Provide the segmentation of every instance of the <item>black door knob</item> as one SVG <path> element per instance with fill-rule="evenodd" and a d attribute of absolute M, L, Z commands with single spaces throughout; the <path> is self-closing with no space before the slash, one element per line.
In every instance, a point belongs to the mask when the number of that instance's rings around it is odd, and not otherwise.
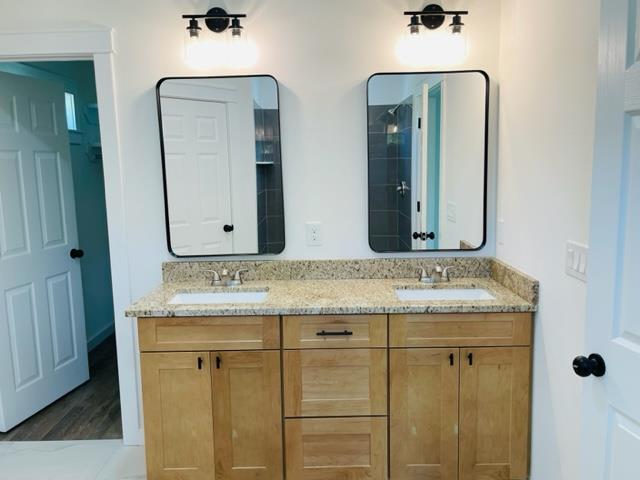
<path fill-rule="evenodd" d="M 234 230 L 234 226 L 233 225 L 229 225 L 225 224 L 223 227 L 223 230 L 228 233 L 228 232 L 232 232 Z"/>
<path fill-rule="evenodd" d="M 435 233 L 433 232 L 428 232 L 430 233 L 424 232 L 413 232 L 412 237 L 415 240 L 419 239 L 423 241 L 426 241 L 427 239 L 431 239 L 431 240 L 435 239 Z"/>
<path fill-rule="evenodd" d="M 75 249 L 71 249 L 70 254 L 70 256 L 72 259 L 81 258 L 85 255 L 84 254 L 83 250 L 73 248 Z"/>
<path fill-rule="evenodd" d="M 588 356 L 590 357 L 580 356 L 576 357 L 573 361 L 573 367 L 574 371 L 578 376 L 585 377 L 592 375 L 598 377 L 602 377 L 606 371 L 606 366 L 604 360 L 601 355 L 595 353 Z"/>

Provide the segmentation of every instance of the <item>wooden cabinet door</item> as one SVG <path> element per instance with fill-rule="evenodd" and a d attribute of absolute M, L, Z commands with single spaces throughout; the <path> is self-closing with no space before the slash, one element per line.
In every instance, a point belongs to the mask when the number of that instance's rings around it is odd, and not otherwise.
<path fill-rule="evenodd" d="M 310 418 L 285 420 L 287 479 L 296 480 L 385 480 L 387 476 L 387 417 L 347 417 L 345 418 Z"/>
<path fill-rule="evenodd" d="M 391 480 L 456 480 L 458 473 L 458 398 L 459 376 L 459 350 L 442 348 L 429 349 L 425 348 L 397 349 L 390 351 L 390 430 Z"/>
<path fill-rule="evenodd" d="M 262 351 L 260 352 L 220 352 L 211 354 L 213 389 L 213 413 L 215 456 L 215 479 L 220 480 L 273 480 L 282 478 L 283 465 L 282 448 L 282 424 L 280 362 L 279 351 Z"/>
<path fill-rule="evenodd" d="M 156 480 L 210 480 L 214 474 L 213 428 L 210 366 L 208 353 L 188 352 L 175 353 L 141 353 L 141 372 L 145 425 L 145 443 L 148 479 Z"/>
<path fill-rule="evenodd" d="M 529 439 L 530 381 L 530 347 L 498 347 L 496 348 L 483 348 L 461 349 L 460 398 L 460 417 L 459 462 L 460 480 L 489 480 L 526 479 L 528 472 Z"/>
<path fill-rule="evenodd" d="M 284 352 L 285 415 L 289 417 L 318 416 L 387 415 L 387 349 L 325 349 L 323 350 L 297 350 Z"/>

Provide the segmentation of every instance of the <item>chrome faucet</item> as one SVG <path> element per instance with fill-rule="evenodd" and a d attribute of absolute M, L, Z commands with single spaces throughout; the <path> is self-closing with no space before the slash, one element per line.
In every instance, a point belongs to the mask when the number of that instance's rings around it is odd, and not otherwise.
<path fill-rule="evenodd" d="M 233 273 L 231 273 L 225 268 L 219 273 L 214 270 L 204 270 L 207 272 L 212 273 L 211 286 L 238 286 L 243 284 L 242 274 L 249 271 L 246 269 L 239 269 Z"/>
<path fill-rule="evenodd" d="M 422 283 L 437 283 L 448 282 L 450 281 L 449 270 L 456 268 L 452 266 L 442 267 L 437 264 L 429 276 L 424 268 L 417 269 L 420 275 L 419 280 Z"/>

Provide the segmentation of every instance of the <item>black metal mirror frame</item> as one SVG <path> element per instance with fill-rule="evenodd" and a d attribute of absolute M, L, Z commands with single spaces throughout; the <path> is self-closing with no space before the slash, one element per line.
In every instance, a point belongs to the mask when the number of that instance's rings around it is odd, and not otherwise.
<path fill-rule="evenodd" d="M 172 80 L 214 79 L 244 78 L 267 77 L 274 80 L 276 88 L 276 95 L 278 110 L 278 132 L 281 146 L 281 140 L 282 136 L 280 114 L 280 99 L 279 84 L 277 80 L 273 75 L 267 74 L 252 74 L 250 75 L 208 76 L 182 76 L 164 77 L 159 80 L 156 85 L 156 97 L 160 142 L 161 158 L 163 181 L 163 187 L 165 222 L 167 248 L 170 254 L 177 258 L 229 257 L 236 256 L 276 255 L 282 253 L 286 245 L 286 236 L 283 237 L 283 247 L 279 252 L 259 253 L 239 253 L 208 255 L 179 255 L 174 252 L 171 245 L 171 238 L 169 222 L 169 214 L 167 178 L 162 117 L 160 87 L 165 81 Z M 284 186 L 282 180 L 282 154 L 281 147 L 279 151 L 280 159 L 280 173 L 282 188 L 281 187 L 283 200 L 282 203 L 283 231 L 286 224 L 284 202 Z"/>
<path fill-rule="evenodd" d="M 488 179 L 488 141 L 489 119 L 490 85 L 490 77 L 484 70 L 448 70 L 446 71 L 435 71 L 383 72 L 374 73 L 368 78 L 366 90 L 367 114 L 367 193 L 368 242 L 370 249 L 377 253 L 395 253 L 428 252 L 475 252 L 481 250 L 486 244 L 487 238 L 487 201 Z M 370 153 L 369 138 L 369 102 L 370 84 L 371 80 L 377 76 L 386 75 L 418 75 L 441 74 L 451 74 L 453 73 L 477 73 L 483 76 L 485 80 L 485 108 L 484 143 L 483 147 L 484 159 L 483 200 L 483 223 L 482 241 L 479 246 L 467 249 L 432 249 L 410 250 L 375 250 L 371 244 L 370 199 L 369 190 L 371 182 Z"/>

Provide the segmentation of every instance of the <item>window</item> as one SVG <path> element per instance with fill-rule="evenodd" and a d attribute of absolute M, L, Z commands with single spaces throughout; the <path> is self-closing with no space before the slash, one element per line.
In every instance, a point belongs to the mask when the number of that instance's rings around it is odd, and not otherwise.
<path fill-rule="evenodd" d="M 75 98 L 74 94 L 65 91 L 65 110 L 67 122 L 67 126 L 68 130 L 77 130 L 76 116 L 75 105 Z"/>

